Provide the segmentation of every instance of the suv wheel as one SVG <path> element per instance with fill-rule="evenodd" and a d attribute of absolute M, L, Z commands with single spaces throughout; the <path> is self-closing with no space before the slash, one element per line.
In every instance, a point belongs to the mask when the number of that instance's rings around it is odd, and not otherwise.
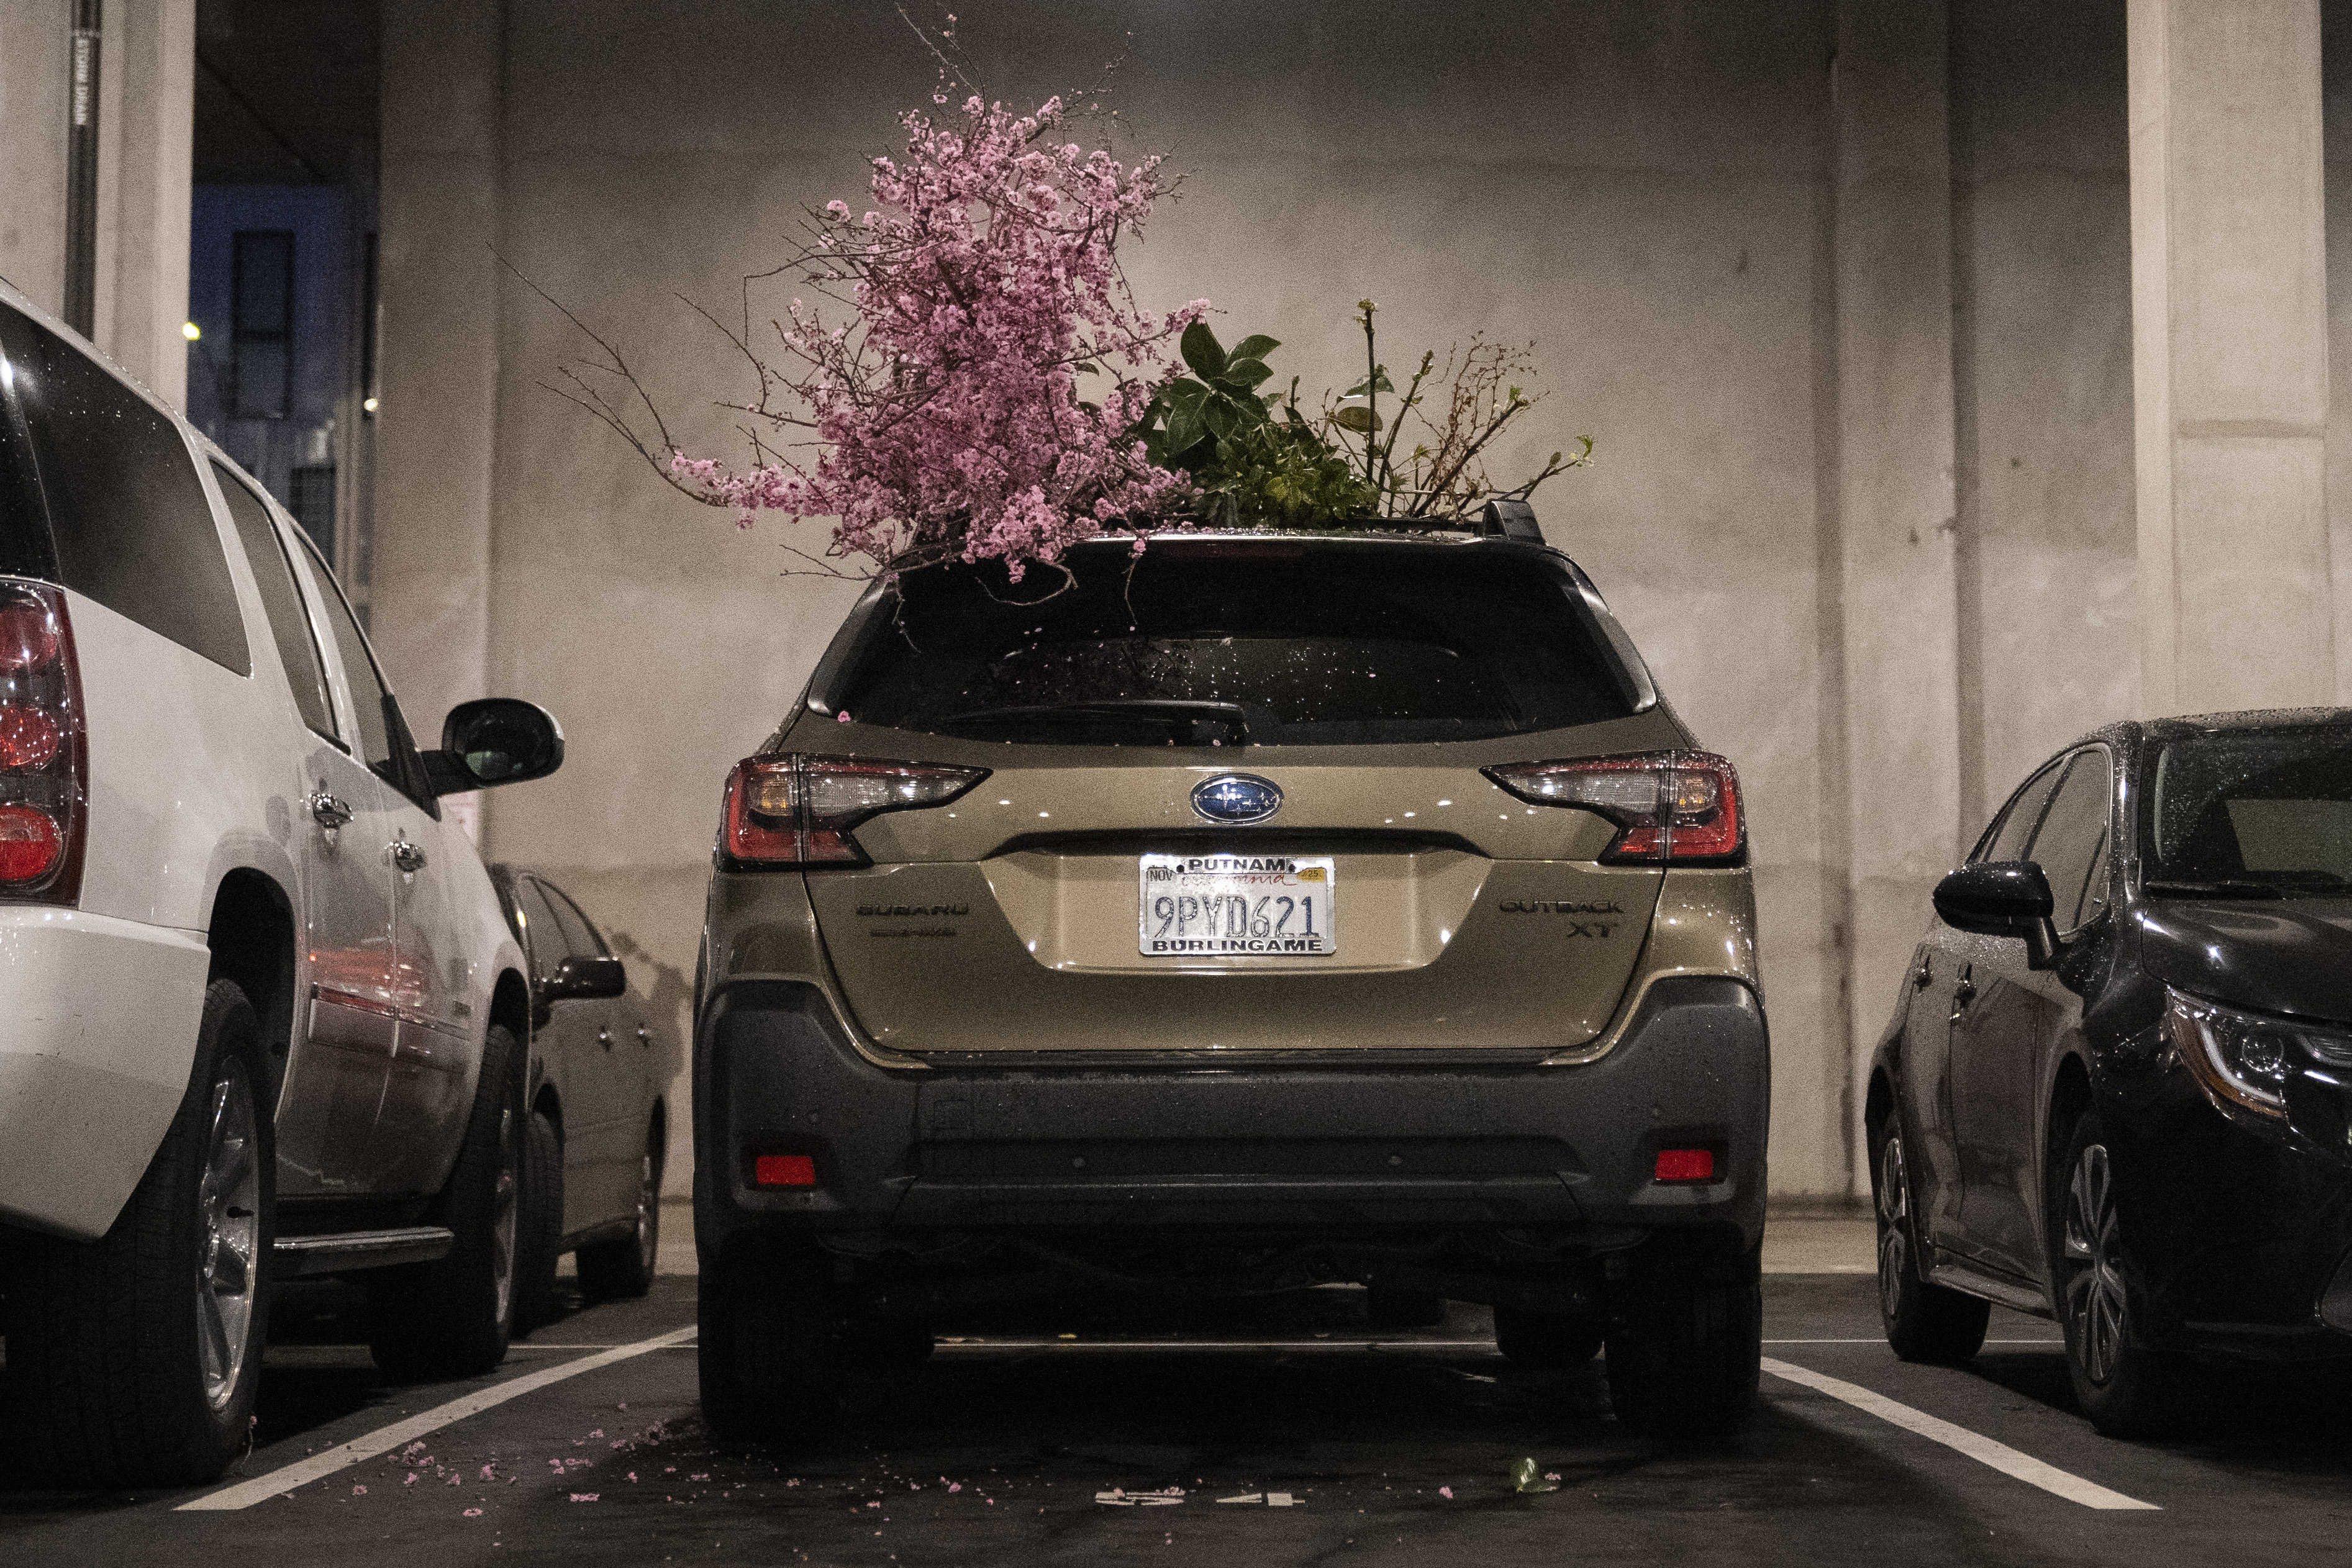
<path fill-rule="evenodd" d="M 1926 1281 L 1909 1189 L 1904 1144 L 1899 1127 L 1889 1126 L 1874 1164 L 1878 1283 L 1884 1331 L 1889 1345 L 1901 1360 L 1918 1363 L 1954 1364 L 1972 1358 L 1980 1348 L 1989 1324 L 1990 1302 Z"/>
<path fill-rule="evenodd" d="M 1750 1252 L 1725 1266 L 1635 1277 L 1620 1297 L 1615 1322 L 1606 1340 L 1607 1371 L 1612 1409 L 1620 1422 L 1643 1436 L 1685 1438 L 1724 1437 L 1738 1433 L 1749 1418 L 1760 1375 L 1760 1257 Z"/>
<path fill-rule="evenodd" d="M 1493 1312 L 1497 1348 L 1504 1356 L 1517 1365 L 1532 1369 L 1573 1369 L 1586 1365 L 1601 1352 L 1603 1336 L 1587 1320 L 1571 1315 L 1531 1312 L 1497 1305 Z"/>
<path fill-rule="evenodd" d="M 820 1433 L 829 1426 L 837 1408 L 839 1359 L 835 1351 L 831 1302 L 820 1286 L 809 1281 L 764 1281 L 749 1291 L 706 1279 L 698 1295 L 698 1375 L 705 1424 L 713 1436 L 729 1440 Z"/>
<path fill-rule="evenodd" d="M 206 988 L 190 1087 L 145 1175 L 105 1237 L 94 1242 L 26 1238 L 6 1299 L 9 1401 L 5 1424 L 26 1471 L 55 1483 L 114 1487 L 192 1485 L 213 1480 L 248 1444 L 268 1309 L 267 1271 L 274 1234 L 274 1150 L 256 1014 L 235 982 L 217 979 Z"/>
<path fill-rule="evenodd" d="M 560 1314 L 556 1281 L 562 1244 L 564 1194 L 562 1143 L 552 1119 L 544 1112 L 533 1111 L 526 1129 L 522 1216 L 520 1227 L 515 1283 L 517 1329 L 525 1332 L 553 1322 Z"/>
<path fill-rule="evenodd" d="M 2115 1437 L 2146 1437 L 2162 1432 L 2174 1419 L 2180 1371 L 2179 1360 L 2134 1343 L 2139 1322 L 2137 1277 L 2120 1232 L 2109 1152 L 2096 1112 L 2085 1112 L 2076 1120 L 2053 1178 L 2064 1185 L 2053 1197 L 2053 1272 L 2071 1379 L 2079 1406 L 2101 1433 Z"/>
<path fill-rule="evenodd" d="M 579 1248 L 575 1262 L 583 1293 L 591 1300 L 644 1297 L 650 1290 L 657 1260 L 663 1160 L 662 1129 L 657 1120 L 648 1124 L 640 1165 L 640 1175 L 632 1230 L 627 1236 Z"/>
<path fill-rule="evenodd" d="M 524 1147 L 528 1136 L 511 1034 L 501 1026 L 488 1030 L 475 1107 L 440 1207 L 443 1221 L 457 1236 L 449 1253 L 436 1262 L 380 1271 L 371 1282 L 371 1350 L 379 1366 L 395 1376 L 406 1378 L 468 1377 L 489 1371 L 504 1360 L 514 1326 L 516 1266 L 522 1218 Z"/>

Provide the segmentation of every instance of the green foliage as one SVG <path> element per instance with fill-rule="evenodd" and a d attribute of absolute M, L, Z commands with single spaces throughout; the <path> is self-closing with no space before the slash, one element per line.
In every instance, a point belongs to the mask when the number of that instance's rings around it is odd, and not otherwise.
<path fill-rule="evenodd" d="M 1200 521 L 1217 526 L 1327 527 L 1395 519 L 1459 520 L 1470 517 L 1490 499 L 1528 497 L 1543 481 L 1570 467 L 1589 465 L 1592 444 L 1587 436 L 1573 457 L 1556 451 L 1537 475 L 1508 489 L 1491 484 L 1477 459 L 1496 435 L 1539 400 L 1512 379 L 1528 369 L 1527 353 L 1474 338 L 1433 375 L 1434 353 L 1425 352 L 1401 396 L 1377 356 L 1372 300 L 1359 301 L 1367 354 L 1365 376 L 1311 418 L 1299 406 L 1296 378 L 1286 395 L 1260 395 L 1277 340 L 1255 334 L 1225 350 L 1206 323 L 1195 322 L 1183 332 L 1179 350 L 1192 375 L 1174 378 L 1160 390 L 1137 431 L 1152 463 L 1187 474 L 1197 493 L 1192 509 Z M 1414 414 L 1431 437 L 1399 457 L 1396 449 L 1406 413 Z M 1446 394 L 1443 423 L 1422 412 L 1425 384 Z M 1391 418 L 1380 412 L 1383 393 L 1401 404 Z"/>

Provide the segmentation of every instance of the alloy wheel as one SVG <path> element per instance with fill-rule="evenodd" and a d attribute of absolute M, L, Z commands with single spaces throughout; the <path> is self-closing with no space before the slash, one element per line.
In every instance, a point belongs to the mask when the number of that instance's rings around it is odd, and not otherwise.
<path fill-rule="evenodd" d="M 641 1178 L 637 1200 L 635 1238 L 646 1276 L 650 1277 L 654 1271 L 657 1244 L 654 1223 L 655 1207 L 659 1201 L 656 1162 L 650 1145 L 641 1157 Z"/>
<path fill-rule="evenodd" d="M 2103 1386 L 2115 1374 L 2127 1330 L 2127 1301 L 2120 1268 L 2120 1247 L 2108 1153 L 2102 1144 L 2090 1144 L 2080 1152 L 2068 1187 L 2063 1253 L 2067 1275 L 2064 1290 L 2066 1325 L 2084 1377 Z"/>
<path fill-rule="evenodd" d="M 519 1226 L 519 1202 L 521 1149 L 514 1113 L 510 1107 L 501 1110 L 499 1138 L 499 1165 L 494 1192 L 492 1229 L 495 1286 L 498 1321 L 506 1322 L 510 1307 L 514 1282 Z"/>
<path fill-rule="evenodd" d="M 260 1184 L 254 1094 L 243 1063 L 232 1060 L 212 1090 L 207 1122 L 206 1156 L 197 1195 L 205 1231 L 198 1258 L 197 1299 L 201 1364 L 205 1398 L 216 1409 L 234 1398 L 248 1348 L 249 1331 L 263 1274 L 258 1258 Z"/>
<path fill-rule="evenodd" d="M 1890 1134 L 1881 1151 L 1876 1198 L 1878 1221 L 1878 1279 L 1883 1312 L 1890 1321 L 1898 1313 L 1903 1285 L 1910 1270 L 1909 1210 L 1907 1178 L 1900 1134 Z"/>

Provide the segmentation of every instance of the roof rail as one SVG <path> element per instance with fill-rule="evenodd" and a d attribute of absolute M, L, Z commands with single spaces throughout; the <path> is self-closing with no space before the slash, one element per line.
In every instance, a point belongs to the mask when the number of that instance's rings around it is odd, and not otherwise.
<path fill-rule="evenodd" d="M 1539 544 L 1544 543 L 1544 537 L 1530 504 L 1522 499 L 1499 499 L 1487 502 L 1478 517 L 1478 531 L 1483 535 Z"/>

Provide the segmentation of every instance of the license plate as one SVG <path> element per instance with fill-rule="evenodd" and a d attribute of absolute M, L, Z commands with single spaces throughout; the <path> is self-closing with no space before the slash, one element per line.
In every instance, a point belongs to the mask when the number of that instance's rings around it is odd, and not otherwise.
<path fill-rule="evenodd" d="M 1336 952 L 1336 882 L 1333 858 L 1215 853 L 1193 855 L 1148 854 L 1140 857 L 1139 943 L 1144 956 L 1327 955 Z"/>

